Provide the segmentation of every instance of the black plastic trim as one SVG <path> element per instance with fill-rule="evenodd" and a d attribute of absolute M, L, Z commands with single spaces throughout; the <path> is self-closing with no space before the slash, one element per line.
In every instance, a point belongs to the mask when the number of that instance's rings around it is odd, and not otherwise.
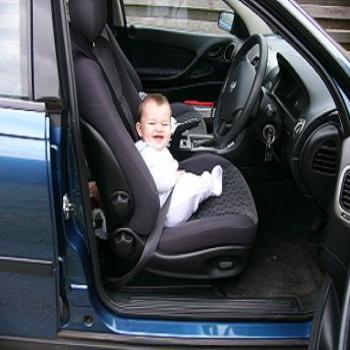
<path fill-rule="evenodd" d="M 320 208 L 327 212 L 329 212 L 336 187 L 336 183 L 339 170 L 341 147 L 341 139 L 340 132 L 336 124 L 330 123 L 325 123 L 314 130 L 305 141 L 303 149 L 301 151 L 299 158 L 298 170 L 304 184 L 313 198 Z M 317 157 L 320 157 L 321 150 L 326 146 L 327 142 L 334 142 L 334 148 L 332 152 L 326 150 L 319 163 Z"/>
<path fill-rule="evenodd" d="M 131 297 L 128 289 L 125 293 L 115 293 L 111 294 L 111 298 L 116 299 L 119 313 L 123 315 L 129 315 L 135 317 L 144 317 L 185 320 L 202 320 L 206 321 L 210 319 L 225 321 L 234 319 L 236 321 L 274 321 L 278 320 L 283 321 L 291 321 L 310 320 L 314 312 L 318 294 L 313 295 L 313 305 L 308 305 L 303 303 L 303 298 L 295 298 L 291 297 L 270 299 L 251 299 L 243 300 L 226 299 L 221 297 L 207 299 L 195 297 L 177 297 L 141 296 L 137 296 L 137 290 L 134 291 L 135 295 Z"/>
<path fill-rule="evenodd" d="M 350 334 L 349 330 L 350 326 L 350 279 L 348 274 L 348 280 L 344 298 L 343 302 L 342 313 L 339 339 L 338 346 L 338 350 L 345 350 L 349 349 L 350 341 Z"/>
<path fill-rule="evenodd" d="M 54 266 L 52 261 L 45 260 L 41 260 L 26 258 L 1 257 L 0 258 L 0 272 L 8 272 L 29 274 L 39 276 L 47 276 L 52 277 L 54 274 Z"/>
<path fill-rule="evenodd" d="M 203 340 L 187 339 L 165 338 L 148 338 L 141 336 L 110 335 L 112 334 L 72 331 L 62 331 L 58 333 L 59 339 L 53 339 L 24 338 L 14 337 L 0 337 L 0 348 L 5 349 L 18 350 L 22 349 L 31 350 L 77 350 L 98 349 L 139 350 L 140 346 L 145 350 L 153 350 L 156 344 L 158 350 L 166 350 L 175 349 L 175 346 L 180 345 L 182 350 L 198 350 L 198 345 L 203 349 L 212 349 L 214 346 L 216 350 L 231 348 L 234 346 L 236 350 L 243 350 L 266 349 L 267 345 L 277 350 L 288 349 L 303 350 L 307 350 L 307 340 L 283 339 L 269 340 L 271 339 L 233 340 L 225 340 L 217 339 Z"/>
<path fill-rule="evenodd" d="M 265 348 L 267 346 L 280 346 L 280 350 L 295 346 L 305 346 L 306 350 L 307 343 L 307 339 L 224 339 L 204 339 L 182 338 L 156 337 L 135 336 L 119 335 L 113 334 L 72 331 L 61 331 L 58 335 L 63 338 L 72 339 L 102 341 L 107 343 L 123 345 L 128 349 L 138 349 L 141 344 L 143 349 L 148 349 L 148 346 L 158 345 L 156 349 L 173 349 L 173 346 L 178 345 L 182 345 L 181 349 L 198 349 L 198 346 L 204 347 L 210 349 L 214 347 L 219 350 L 221 348 L 233 347 L 238 350 L 245 350 Z"/>
<path fill-rule="evenodd" d="M 248 257 L 251 248 L 250 246 L 233 245 L 229 246 L 223 246 L 203 249 L 191 252 L 172 254 L 156 251 L 148 266 L 145 267 L 146 270 L 163 276 L 172 277 L 198 279 L 212 279 L 227 278 L 236 275 L 242 271 L 247 263 Z M 232 263 L 232 266 L 225 268 L 221 268 L 219 265 L 220 261 L 228 261 Z"/>
<path fill-rule="evenodd" d="M 340 317 L 339 302 L 334 285 L 330 277 L 328 275 L 322 287 L 320 298 L 317 309 L 314 316 L 312 333 L 310 338 L 309 349 L 328 350 L 336 349 L 336 345 L 340 321 Z"/>

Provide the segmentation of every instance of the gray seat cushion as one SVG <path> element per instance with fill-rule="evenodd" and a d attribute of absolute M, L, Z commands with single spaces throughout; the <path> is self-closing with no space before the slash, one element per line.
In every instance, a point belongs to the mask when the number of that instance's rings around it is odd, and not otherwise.
<path fill-rule="evenodd" d="M 165 228 L 158 246 L 159 251 L 170 254 L 191 252 L 199 249 L 203 249 L 228 245 L 241 246 L 249 246 L 253 244 L 258 220 L 257 214 L 253 198 L 249 188 L 245 180 L 237 168 L 228 161 L 221 157 L 210 154 L 202 154 L 191 158 L 181 163 L 181 168 L 199 174 L 205 170 L 212 169 L 215 165 L 220 164 L 223 169 L 223 194 L 219 197 L 213 197 L 202 203 L 196 213 L 191 217 L 189 221 L 176 227 L 169 228 Z"/>
<path fill-rule="evenodd" d="M 255 238 L 256 226 L 248 216 L 233 214 L 204 218 L 197 220 L 192 220 L 176 227 L 165 228 L 161 237 L 158 247 L 159 252 L 169 254 L 179 254 L 197 251 L 209 248 L 233 246 L 238 247 L 248 247 L 253 245 Z"/>
<path fill-rule="evenodd" d="M 257 224 L 258 218 L 253 198 L 247 183 L 238 169 L 230 163 L 227 162 L 222 165 L 223 169 L 223 194 L 219 197 L 212 197 L 202 203 L 197 211 L 189 220 L 192 220 L 216 216 L 220 216 L 228 214 L 243 214 L 248 216 L 252 220 L 254 224 Z"/>

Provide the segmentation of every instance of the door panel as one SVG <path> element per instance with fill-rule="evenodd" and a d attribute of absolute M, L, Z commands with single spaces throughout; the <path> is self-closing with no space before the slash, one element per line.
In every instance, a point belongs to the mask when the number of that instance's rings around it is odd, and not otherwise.
<path fill-rule="evenodd" d="M 0 108 L 0 179 L 0 205 L 2 209 L 0 217 L 0 293 L 1 297 L 0 310 L 0 336 L 55 337 L 58 324 L 58 315 L 56 281 L 57 261 L 55 249 L 55 234 L 53 222 L 52 204 L 50 158 L 50 151 L 48 135 L 48 124 L 44 112 L 23 111 Z"/>
<path fill-rule="evenodd" d="M 215 100 L 217 97 L 229 66 L 228 62 L 236 48 L 238 43 L 234 42 L 232 36 L 214 36 L 206 34 L 188 33 L 170 30 L 129 27 L 126 46 L 129 59 L 141 78 L 145 91 L 156 91 L 165 93 L 172 100 L 196 99 L 203 100 Z"/>

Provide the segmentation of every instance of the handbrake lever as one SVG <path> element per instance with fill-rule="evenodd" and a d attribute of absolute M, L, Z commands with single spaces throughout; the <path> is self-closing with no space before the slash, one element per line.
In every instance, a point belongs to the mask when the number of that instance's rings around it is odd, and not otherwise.
<path fill-rule="evenodd" d="M 180 144 L 181 137 L 184 132 L 197 126 L 200 122 L 201 121 L 197 118 L 188 118 L 187 120 L 178 125 L 172 137 L 172 138 L 169 149 L 173 156 L 174 156 L 176 159 L 179 152 Z"/>

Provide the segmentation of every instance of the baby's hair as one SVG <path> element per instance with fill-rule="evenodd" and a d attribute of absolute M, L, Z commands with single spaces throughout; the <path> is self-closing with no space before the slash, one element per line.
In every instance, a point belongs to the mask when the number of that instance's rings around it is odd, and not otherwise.
<path fill-rule="evenodd" d="M 152 94 L 148 94 L 142 101 L 139 107 L 138 119 L 136 120 L 139 122 L 141 118 L 143 111 L 144 106 L 148 103 L 148 102 L 153 101 L 159 106 L 166 104 L 170 106 L 170 104 L 167 98 L 163 95 L 159 93 L 156 93 Z"/>

